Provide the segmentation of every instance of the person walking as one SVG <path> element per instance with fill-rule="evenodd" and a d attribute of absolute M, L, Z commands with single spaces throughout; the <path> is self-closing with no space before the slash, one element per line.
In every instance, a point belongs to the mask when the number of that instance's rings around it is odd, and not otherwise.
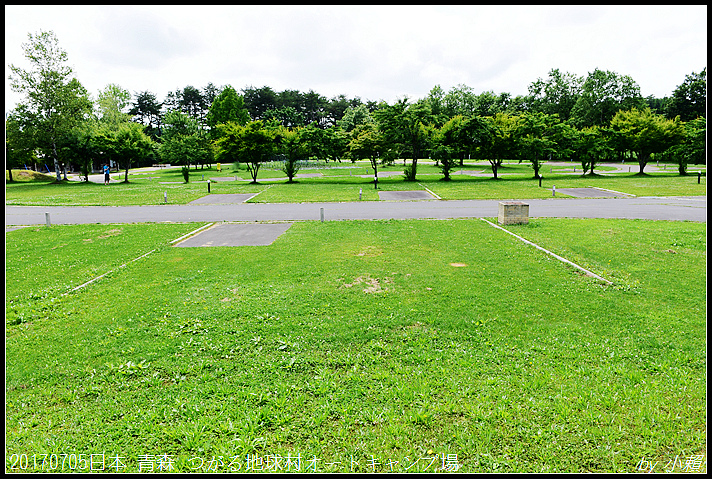
<path fill-rule="evenodd" d="M 105 185 L 108 185 L 110 181 L 110 169 L 108 164 L 104 164 L 103 169 L 104 173 Z"/>

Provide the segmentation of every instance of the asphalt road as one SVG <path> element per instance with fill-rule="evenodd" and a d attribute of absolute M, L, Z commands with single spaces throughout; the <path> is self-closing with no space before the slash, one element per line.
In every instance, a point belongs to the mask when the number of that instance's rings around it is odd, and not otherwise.
<path fill-rule="evenodd" d="M 261 204 L 202 205 L 198 204 L 184 205 L 93 207 L 6 206 L 5 211 L 6 228 L 12 226 L 46 224 L 45 213 L 49 213 L 51 224 L 69 224 L 167 222 L 295 221 L 306 220 L 320 220 L 322 207 L 325 221 L 340 220 L 411 219 L 417 218 L 436 219 L 497 217 L 499 200 L 432 200 L 428 201 L 373 201 L 338 203 Z M 519 200 L 529 204 L 529 217 L 614 218 L 706 222 L 706 196 L 691 197 L 667 197 L 534 199 L 530 200 Z"/>

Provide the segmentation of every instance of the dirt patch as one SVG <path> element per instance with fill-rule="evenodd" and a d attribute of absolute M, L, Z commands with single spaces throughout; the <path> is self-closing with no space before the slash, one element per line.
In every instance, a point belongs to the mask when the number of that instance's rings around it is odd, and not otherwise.
<path fill-rule="evenodd" d="M 383 254 L 383 250 L 379 248 L 372 246 L 368 246 L 364 248 L 360 251 L 361 252 L 355 254 L 355 256 L 364 257 L 372 257 L 379 256 Z"/>
<path fill-rule="evenodd" d="M 376 278 L 372 278 L 368 275 L 366 275 L 357 277 L 352 283 L 344 283 L 342 287 L 349 288 L 359 285 L 365 286 L 363 292 L 368 294 L 371 293 L 376 293 L 388 290 L 388 287 L 382 285 L 380 280 Z M 389 278 L 384 278 L 383 283 L 387 284 L 391 284 L 393 281 Z"/>
<path fill-rule="evenodd" d="M 450 266 L 455 267 L 466 267 L 467 265 L 468 264 L 453 262 L 455 263 L 450 263 Z"/>
<path fill-rule="evenodd" d="M 114 236 L 116 236 L 122 233 L 122 229 L 114 229 L 107 231 L 104 235 L 98 236 L 98 239 L 105 239 Z"/>

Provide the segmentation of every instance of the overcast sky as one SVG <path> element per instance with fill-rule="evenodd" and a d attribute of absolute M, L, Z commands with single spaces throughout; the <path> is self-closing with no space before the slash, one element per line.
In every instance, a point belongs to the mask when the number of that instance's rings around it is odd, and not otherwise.
<path fill-rule="evenodd" d="M 329 98 L 342 94 L 367 100 L 392 102 L 407 95 L 412 100 L 425 97 L 436 84 L 446 90 L 463 83 L 478 93 L 489 90 L 517 95 L 527 94 L 529 84 L 556 68 L 584 77 L 596 68 L 630 76 L 639 84 L 643 96 L 667 97 L 691 72 L 700 72 L 707 64 L 707 6 L 136 6 L 127 6 L 5 6 L 5 31 L 6 113 L 22 98 L 9 89 L 9 64 L 28 69 L 21 45 L 28 40 L 27 34 L 53 30 L 78 79 L 93 96 L 111 82 L 133 93 L 151 91 L 161 102 L 168 92 L 190 85 L 202 89 L 210 82 L 220 87 L 229 84 L 236 88 L 271 86 L 276 91 L 294 89 L 304 92 L 311 90 Z"/>

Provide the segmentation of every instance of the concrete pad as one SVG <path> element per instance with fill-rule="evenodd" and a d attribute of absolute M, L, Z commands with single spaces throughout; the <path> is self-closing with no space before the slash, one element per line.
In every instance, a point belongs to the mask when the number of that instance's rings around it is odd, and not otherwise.
<path fill-rule="evenodd" d="M 378 191 L 380 201 L 381 200 L 399 201 L 412 200 L 433 200 L 436 198 L 426 191 L 418 190 L 416 191 Z"/>
<path fill-rule="evenodd" d="M 557 188 L 555 193 L 559 193 L 575 197 L 582 198 L 614 197 L 619 196 L 630 196 L 623 193 L 618 193 L 610 191 L 598 189 L 599 188 L 586 187 L 588 188 Z"/>
<path fill-rule="evenodd" d="M 231 176 L 233 177 L 223 177 L 209 178 L 210 181 L 215 182 L 225 182 L 236 181 L 235 176 Z M 238 178 L 238 180 L 241 180 L 241 178 Z"/>
<path fill-rule="evenodd" d="M 238 204 L 243 203 L 256 195 L 254 194 L 210 194 L 206 196 L 202 197 L 191 202 L 188 204 Z"/>
<path fill-rule="evenodd" d="M 173 246 L 178 247 L 200 247 L 223 246 L 264 246 L 272 244 L 277 238 L 291 227 L 292 223 L 252 224 L 245 224 L 223 223 L 207 229 L 194 236 Z"/>

